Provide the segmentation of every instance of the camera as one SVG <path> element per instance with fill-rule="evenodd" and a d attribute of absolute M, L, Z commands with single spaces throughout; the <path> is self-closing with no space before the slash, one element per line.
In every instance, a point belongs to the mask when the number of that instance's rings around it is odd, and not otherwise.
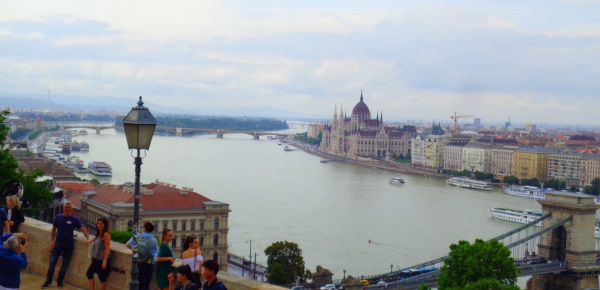
<path fill-rule="evenodd" d="M 25 245 L 26 243 L 26 239 L 20 239 L 20 241 L 21 245 Z"/>

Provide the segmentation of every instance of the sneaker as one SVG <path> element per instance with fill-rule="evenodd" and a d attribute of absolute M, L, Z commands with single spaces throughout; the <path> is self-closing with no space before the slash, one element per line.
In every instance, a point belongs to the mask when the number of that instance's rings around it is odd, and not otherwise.
<path fill-rule="evenodd" d="M 50 282 L 45 282 L 41 287 L 41 289 L 51 288 L 52 286 Z"/>
<path fill-rule="evenodd" d="M 63 284 L 62 283 L 58 283 L 57 286 L 60 290 L 61 289 L 63 288 Z"/>

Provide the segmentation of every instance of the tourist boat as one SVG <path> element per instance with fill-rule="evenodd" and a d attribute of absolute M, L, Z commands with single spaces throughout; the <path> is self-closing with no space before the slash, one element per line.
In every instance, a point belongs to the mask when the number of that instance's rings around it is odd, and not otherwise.
<path fill-rule="evenodd" d="M 541 211 L 531 210 L 526 210 L 522 211 L 518 210 L 503 208 L 490 208 L 489 210 L 491 215 L 495 218 L 500 220 L 504 220 L 514 222 L 526 224 L 531 222 L 541 217 L 542 215 Z M 541 222 L 537 222 L 535 226 L 541 226 Z"/>
<path fill-rule="evenodd" d="M 71 143 L 71 150 L 74 151 L 80 151 L 81 149 L 80 143 L 79 143 L 76 141 L 75 141 Z"/>
<path fill-rule="evenodd" d="M 465 188 L 484 190 L 491 190 L 493 189 L 491 183 L 486 181 L 475 180 L 470 178 L 464 177 L 451 177 L 446 181 L 447 183 L 448 184 Z"/>
<path fill-rule="evenodd" d="M 80 145 L 81 149 L 79 150 L 84 151 L 89 151 L 89 144 L 86 142 L 81 142 Z"/>
<path fill-rule="evenodd" d="M 545 192 L 546 192 L 550 191 L 548 189 L 544 189 L 537 187 L 529 186 L 509 185 L 511 186 L 506 186 L 503 188 L 505 192 L 505 193 L 517 196 L 532 198 L 537 199 L 544 199 L 545 197 Z"/>
<path fill-rule="evenodd" d="M 284 151 L 293 151 L 293 149 L 290 149 L 287 145 L 284 147 Z"/>
<path fill-rule="evenodd" d="M 390 184 L 396 185 L 400 185 L 405 184 L 405 181 L 403 179 L 399 178 L 392 177 L 394 178 L 390 178 L 389 183 Z"/>
<path fill-rule="evenodd" d="M 112 176 L 112 172 L 111 168 L 107 163 L 103 162 L 89 162 L 88 164 L 88 168 L 91 173 L 96 175 L 103 176 Z"/>
<path fill-rule="evenodd" d="M 71 144 L 69 143 L 64 143 L 63 142 L 62 147 L 61 153 L 64 154 L 71 154 Z"/>
<path fill-rule="evenodd" d="M 328 163 L 328 160 L 320 160 L 320 163 Z"/>
<path fill-rule="evenodd" d="M 87 131 L 88 130 L 82 129 L 79 131 L 79 135 L 87 135 L 88 134 Z"/>

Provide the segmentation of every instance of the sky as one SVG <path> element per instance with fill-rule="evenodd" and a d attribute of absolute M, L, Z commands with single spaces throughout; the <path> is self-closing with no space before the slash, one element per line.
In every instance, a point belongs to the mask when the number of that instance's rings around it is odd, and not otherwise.
<path fill-rule="evenodd" d="M 112 98 L 144 96 L 144 100 L 179 111 L 217 114 L 226 108 L 247 108 L 250 117 L 253 108 L 267 107 L 329 118 L 341 107 L 349 114 L 362 93 L 373 115 L 382 112 L 385 120 L 413 120 L 450 122 L 452 114 L 477 116 L 485 122 L 504 122 L 510 115 L 513 122 L 600 125 L 600 0 L 490 1 L 461 0 L 449 1 L 377 1 L 373 0 L 231 1 L 174 0 L 170 1 L 76 1 L 64 0 L 42 1 L 0 1 L 0 93 L 52 94 L 103 98 L 108 104 Z"/>

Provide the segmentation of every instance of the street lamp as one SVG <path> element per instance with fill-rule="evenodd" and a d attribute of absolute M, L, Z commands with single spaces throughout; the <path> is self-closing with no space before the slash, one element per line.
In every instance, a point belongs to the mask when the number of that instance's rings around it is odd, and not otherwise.
<path fill-rule="evenodd" d="M 393 269 L 393 265 L 390 265 L 390 273 L 392 273 Z"/>
<path fill-rule="evenodd" d="M 343 278 L 342 283 L 345 283 L 345 279 L 346 271 L 344 268 L 343 273 Z"/>
<path fill-rule="evenodd" d="M 139 216 L 139 202 L 140 180 L 140 176 L 142 160 L 140 156 L 140 150 L 148 150 L 153 136 L 156 125 L 156 121 L 148 109 L 143 106 L 142 98 L 140 95 L 137 107 L 133 107 L 131 111 L 127 114 L 123 120 L 123 125 L 129 149 L 137 150 L 137 155 L 134 159 L 135 169 L 134 213 L 134 218 L 133 225 L 135 234 L 138 232 Z M 136 235 L 133 236 L 135 246 L 133 250 L 131 272 L 130 290 L 139 290 L 137 259 L 137 244 Z"/>

